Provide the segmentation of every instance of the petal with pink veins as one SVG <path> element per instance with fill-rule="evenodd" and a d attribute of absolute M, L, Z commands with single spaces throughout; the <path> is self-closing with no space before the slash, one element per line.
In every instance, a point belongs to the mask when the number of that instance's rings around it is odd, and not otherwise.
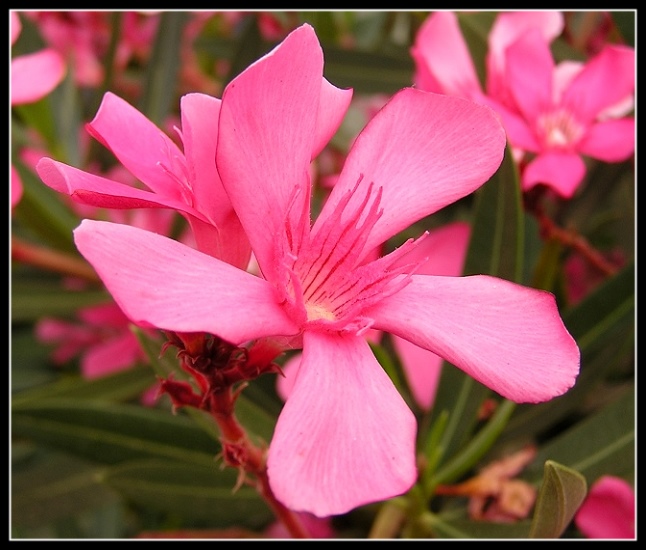
<path fill-rule="evenodd" d="M 294 511 L 308 511 L 320 517 L 342 514 L 356 507 L 402 494 L 410 488 L 417 476 L 415 455 L 416 420 L 363 338 L 307 331 L 304 335 L 302 362 L 292 390 L 278 419 L 269 451 L 267 465 L 271 486 L 277 498 Z"/>
<path fill-rule="evenodd" d="M 452 276 L 458 276 L 462 274 L 471 231 L 468 223 L 457 221 L 430 231 L 427 237 L 409 253 L 402 257 L 396 264 L 426 260 L 414 272 L 420 274 Z M 412 395 L 420 406 L 427 410 L 431 408 L 440 378 L 443 359 L 434 353 L 418 346 L 401 337 L 393 335 L 393 344 L 401 361 Z"/>
<path fill-rule="evenodd" d="M 181 332 L 209 332 L 235 344 L 267 336 L 296 334 L 299 330 L 287 317 L 278 303 L 273 288 L 267 281 L 166 237 L 130 226 L 84 219 L 74 232 L 76 247 L 93 266 L 118 304 L 129 318 L 138 325 Z"/>
<path fill-rule="evenodd" d="M 308 25 L 303 25 L 291 33 L 280 45 L 249 67 L 229 83 L 223 92 L 216 161 L 218 171 L 236 212 L 248 236 L 258 263 L 265 276 L 270 279 L 275 246 L 276 233 L 285 233 L 285 224 L 289 221 L 291 226 L 302 230 L 309 229 L 310 163 L 314 149 L 323 75 L 323 53 L 313 28 Z M 307 208 L 307 217 L 303 221 L 303 213 Z"/>
<path fill-rule="evenodd" d="M 156 193 L 177 200 L 182 200 L 182 190 L 176 179 L 167 171 L 175 173 L 178 160 L 185 157 L 175 143 L 151 121 L 129 103 L 113 93 L 107 92 L 104 96 L 100 106 L 93 120 L 86 125 L 87 132 L 111 151 L 124 167 Z M 212 123 L 217 125 L 217 118 Z"/>
<path fill-rule="evenodd" d="M 106 208 L 144 208 L 159 207 L 170 208 L 202 217 L 200 213 L 191 208 L 184 202 L 166 196 L 141 189 L 106 178 L 89 173 L 43 156 L 36 166 L 36 171 L 45 184 L 57 191 L 69 195 L 73 200 L 89 205 Z"/>
<path fill-rule="evenodd" d="M 439 355 L 475 379 L 508 399 L 518 402 L 542 402 L 562 394 L 572 387 L 579 373 L 580 359 L 579 348 L 562 321 L 553 294 L 489 276 L 441 277 L 426 275 L 413 275 L 411 283 L 397 293 L 385 298 L 366 313 L 375 319 L 375 327 L 402 337 Z"/>
<path fill-rule="evenodd" d="M 359 135 L 349 153 L 342 171 L 316 222 L 313 231 L 334 212 L 346 193 L 351 192 L 361 178 L 364 186 L 372 185 L 375 193 L 382 187 L 381 205 L 383 213 L 372 228 L 365 247 L 368 251 L 417 221 L 469 194 L 486 182 L 497 170 L 503 158 L 506 136 L 497 116 L 491 108 L 462 98 L 436 94 L 409 88 L 399 92 L 373 118 Z M 347 211 L 353 211 L 365 197 L 365 192 L 355 192 L 347 207 Z"/>
<path fill-rule="evenodd" d="M 539 155 L 530 161 L 525 167 L 522 174 L 522 187 L 525 192 L 538 184 L 546 184 L 564 198 L 571 198 L 583 180 L 586 170 L 584 160 L 576 153 L 548 152 Z"/>

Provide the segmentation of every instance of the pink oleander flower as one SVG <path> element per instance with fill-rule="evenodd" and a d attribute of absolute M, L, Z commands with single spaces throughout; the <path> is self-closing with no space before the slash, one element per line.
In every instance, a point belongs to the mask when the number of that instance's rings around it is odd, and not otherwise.
<path fill-rule="evenodd" d="M 400 264 L 415 263 L 420 265 L 415 273 L 422 274 L 448 276 L 460 276 L 464 266 L 470 234 L 470 226 L 465 222 L 457 221 L 431 231 L 427 237 L 413 250 L 396 263 Z M 440 356 L 401 337 L 392 335 L 393 345 L 398 355 L 412 395 L 418 405 L 427 411 L 432 407 L 440 377 L 443 360 Z M 277 378 L 277 391 L 280 397 L 287 399 L 297 375 L 302 355 L 298 354 L 290 358 L 282 368 L 283 375 Z M 378 343 L 383 333 L 371 329 L 364 334 L 370 343 Z"/>
<path fill-rule="evenodd" d="M 498 168 L 505 152 L 505 134 L 493 110 L 467 100 L 408 88 L 397 93 L 356 138 L 340 176 L 317 219 L 311 224 L 309 167 L 314 153 L 332 136 L 331 115 L 347 107 L 348 99 L 323 78 L 323 53 L 313 28 L 306 23 L 289 34 L 283 42 L 232 80 L 224 90 L 219 120 L 216 162 L 222 183 L 249 238 L 262 278 L 167 238 L 129 226 L 85 219 L 75 231 L 76 247 L 93 266 L 126 314 L 135 322 L 178 332 L 208 332 L 235 344 L 263 338 L 282 338 L 303 351 L 299 374 L 278 419 L 268 451 L 267 472 L 274 495 L 289 508 L 323 517 L 344 513 L 358 506 L 407 492 L 416 479 L 416 419 L 372 353 L 364 335 L 371 328 L 393 333 L 437 354 L 502 395 L 519 402 L 543 402 L 569 390 L 579 372 L 580 351 L 561 320 L 553 294 L 489 276 L 449 277 L 416 274 L 416 265 L 398 266 L 396 262 L 416 246 L 412 240 L 386 255 L 371 261 L 371 251 L 405 228 L 479 188 Z"/>
<path fill-rule="evenodd" d="M 504 12 L 497 15 L 488 35 L 487 40 L 485 91 L 480 82 L 470 51 L 462 34 L 456 14 L 450 11 L 441 11 L 433 13 L 424 21 L 417 34 L 410 52 L 415 64 L 414 80 L 417 86 L 424 90 L 459 96 L 487 103 L 487 95 L 503 104 L 507 103 L 508 93 L 504 84 L 505 62 L 505 49 L 531 29 L 537 29 L 547 41 L 551 41 L 562 33 L 564 25 L 563 13 L 557 11 L 545 10 L 543 11 Z"/>
<path fill-rule="evenodd" d="M 608 45 L 598 54 L 583 65 L 555 64 L 549 46 L 538 32 L 529 32 L 506 50 L 506 68 L 507 86 L 516 106 L 515 110 L 499 107 L 500 113 L 511 143 L 529 155 L 522 170 L 522 187 L 526 191 L 539 184 L 546 184 L 564 198 L 572 198 L 586 174 L 585 156 L 605 162 L 620 162 L 628 159 L 634 154 L 635 138 L 635 117 L 617 115 L 616 107 L 624 106 L 634 91 L 635 77 L 635 53 L 633 48 L 621 45 Z"/>
<path fill-rule="evenodd" d="M 454 15 L 447 13 L 436 14 L 422 30 L 411 53 L 416 62 L 418 82 L 421 88 L 468 97 L 491 106 L 500 114 L 510 142 L 518 158 L 522 157 L 521 176 L 523 190 L 527 191 L 540 183 L 547 186 L 564 198 L 572 198 L 586 175 L 585 156 L 604 162 L 620 162 L 629 159 L 634 152 L 635 136 L 635 117 L 627 116 L 633 104 L 636 65 L 634 48 L 622 45 L 607 45 L 596 55 L 583 64 L 565 61 L 557 65 L 552 56 L 549 43 L 562 26 L 555 12 L 527 12 L 523 15 L 499 14 L 490 36 L 487 63 L 487 90 L 482 92 L 472 61 Z"/>
<path fill-rule="evenodd" d="M 78 321 L 69 321 L 53 318 L 42 318 L 35 327 L 37 339 L 46 344 L 55 346 L 52 356 L 53 361 L 59 365 L 65 364 L 76 356 L 80 356 L 80 368 L 82 376 L 88 379 L 100 377 L 132 367 L 139 361 L 145 361 L 145 355 L 135 335 L 130 329 L 131 322 L 124 314 L 115 302 L 81 308 L 77 313 Z"/>
<path fill-rule="evenodd" d="M 575 524 L 584 536 L 590 539 L 634 539 L 636 524 L 636 503 L 634 490 L 631 484 L 616 476 L 602 476 L 591 487 L 583 503 L 576 513 L 574 520 Z"/>
<path fill-rule="evenodd" d="M 199 249 L 239 267 L 246 267 L 249 260 L 250 247 L 223 187 L 215 166 L 215 151 L 218 134 L 217 123 L 221 100 L 196 92 L 181 97 L 181 130 L 177 130 L 183 144 L 183 151 L 164 133 L 141 113 L 121 98 L 109 92 L 105 96 L 95 117 L 87 126 L 87 132 L 109 149 L 132 175 L 148 187 L 145 189 L 96 175 L 48 158 L 42 158 L 35 168 L 44 183 L 80 203 L 114 209 L 149 208 L 170 208 L 182 214 L 189 222 Z"/>

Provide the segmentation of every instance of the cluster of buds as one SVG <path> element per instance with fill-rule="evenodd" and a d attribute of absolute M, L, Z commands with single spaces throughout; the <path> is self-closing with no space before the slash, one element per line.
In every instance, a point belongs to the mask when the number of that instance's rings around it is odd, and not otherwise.
<path fill-rule="evenodd" d="M 263 374 L 270 373 L 282 373 L 280 367 L 273 361 L 281 351 L 277 346 L 266 340 L 254 342 L 250 347 L 239 347 L 216 336 L 204 333 L 188 333 L 166 332 L 168 340 L 164 345 L 162 353 L 170 346 L 178 347 L 177 356 L 183 369 L 193 378 L 199 389 L 199 395 L 191 384 L 169 378 L 161 382 L 161 391 L 169 395 L 175 408 L 189 406 L 204 410 L 214 414 L 221 413 L 220 407 L 223 395 L 230 395 L 231 407 L 242 390 L 252 380 Z"/>

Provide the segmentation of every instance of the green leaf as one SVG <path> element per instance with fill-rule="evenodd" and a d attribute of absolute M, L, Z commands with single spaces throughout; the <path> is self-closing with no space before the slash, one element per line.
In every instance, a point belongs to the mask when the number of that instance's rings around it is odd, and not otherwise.
<path fill-rule="evenodd" d="M 534 461 L 528 466 L 523 475 L 530 481 L 536 481 L 540 475 L 540 464 L 551 459 L 578 471 L 591 483 L 602 475 L 607 474 L 628 478 L 635 470 L 635 396 L 633 388 L 629 388 L 613 401 L 595 414 L 587 416 L 582 420 L 541 446 Z"/>
<path fill-rule="evenodd" d="M 165 120 L 176 97 L 177 92 L 178 74 L 180 67 L 180 44 L 182 40 L 182 32 L 188 18 L 188 12 L 162 11 L 161 17 L 150 60 L 147 66 L 144 85 L 144 91 L 139 110 L 146 115 L 151 121 L 161 127 Z"/>
<path fill-rule="evenodd" d="M 118 500 L 117 494 L 99 481 L 98 467 L 71 455 L 57 452 L 49 452 L 40 450 L 29 461 L 12 467 L 11 490 L 11 513 L 12 527 L 23 526 L 39 526 L 81 513 L 94 508 L 102 508 Z"/>
<path fill-rule="evenodd" d="M 477 191 L 474 209 L 474 221 L 464 271 L 464 275 L 486 274 L 517 282 L 522 280 L 523 272 L 524 236 L 525 232 L 518 171 L 508 146 L 503 161 L 498 171 Z"/>
<path fill-rule="evenodd" d="M 43 444 L 68 451 L 79 456 L 109 464 L 140 458 L 166 458 L 198 464 L 211 464 L 214 456 L 220 451 L 218 442 L 209 436 L 190 419 L 182 415 L 173 415 L 168 411 L 133 405 L 67 398 L 58 398 L 12 404 L 12 435 L 30 438 Z"/>
<path fill-rule="evenodd" d="M 11 318 L 13 323 L 24 322 L 34 322 L 44 317 L 62 317 L 71 318 L 83 307 L 107 302 L 111 300 L 110 296 L 104 288 L 76 291 L 64 289 L 59 280 L 42 277 L 28 278 L 17 273 L 12 282 L 11 295 Z"/>
<path fill-rule="evenodd" d="M 232 468 L 221 469 L 214 462 L 211 466 L 203 465 L 190 465 L 164 460 L 143 460 L 130 462 L 108 468 L 103 472 L 102 479 L 106 484 L 134 503 L 147 509 L 173 513 L 192 520 L 207 520 L 210 527 L 220 527 L 232 525 L 241 525 L 249 527 L 258 527 L 267 523 L 272 517 L 271 511 L 255 490 L 245 484 L 235 491 L 238 472 Z"/>
<path fill-rule="evenodd" d="M 586 480 L 581 474 L 574 470 L 550 460 L 545 462 L 543 482 L 539 491 L 529 534 L 529 538 L 559 538 L 568 526 L 586 496 L 587 488 Z"/>
<path fill-rule="evenodd" d="M 14 407 L 36 403 L 42 400 L 60 398 L 69 398 L 91 400 L 117 401 L 135 398 L 155 383 L 155 378 L 150 368 L 142 366 L 136 366 L 125 370 L 95 379 L 88 380 L 78 375 L 70 375 L 51 383 L 12 395 L 12 403 Z"/>

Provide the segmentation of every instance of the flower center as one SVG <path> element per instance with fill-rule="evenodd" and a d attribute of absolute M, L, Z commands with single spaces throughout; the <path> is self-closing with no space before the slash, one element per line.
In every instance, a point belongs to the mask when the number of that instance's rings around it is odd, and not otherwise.
<path fill-rule="evenodd" d="M 295 233 L 286 221 L 287 249 L 283 255 L 284 260 L 285 302 L 291 313 L 304 325 L 311 329 L 361 332 L 369 328 L 372 322 L 361 315 L 365 309 L 402 288 L 409 282 L 408 266 L 393 266 L 397 259 L 407 252 L 413 244 L 412 240 L 388 255 L 372 261 L 364 261 L 365 246 L 371 229 L 383 213 L 380 207 L 382 189 L 374 187 L 373 183 L 365 185 L 360 178 L 355 187 L 343 196 L 334 210 L 313 232 L 305 235 L 296 243 L 289 237 Z"/>
<path fill-rule="evenodd" d="M 538 118 L 537 123 L 539 137 L 547 148 L 553 148 L 561 150 L 569 150 L 576 144 L 583 134 L 583 127 L 570 112 L 561 108 L 557 110 L 545 113 Z"/>

